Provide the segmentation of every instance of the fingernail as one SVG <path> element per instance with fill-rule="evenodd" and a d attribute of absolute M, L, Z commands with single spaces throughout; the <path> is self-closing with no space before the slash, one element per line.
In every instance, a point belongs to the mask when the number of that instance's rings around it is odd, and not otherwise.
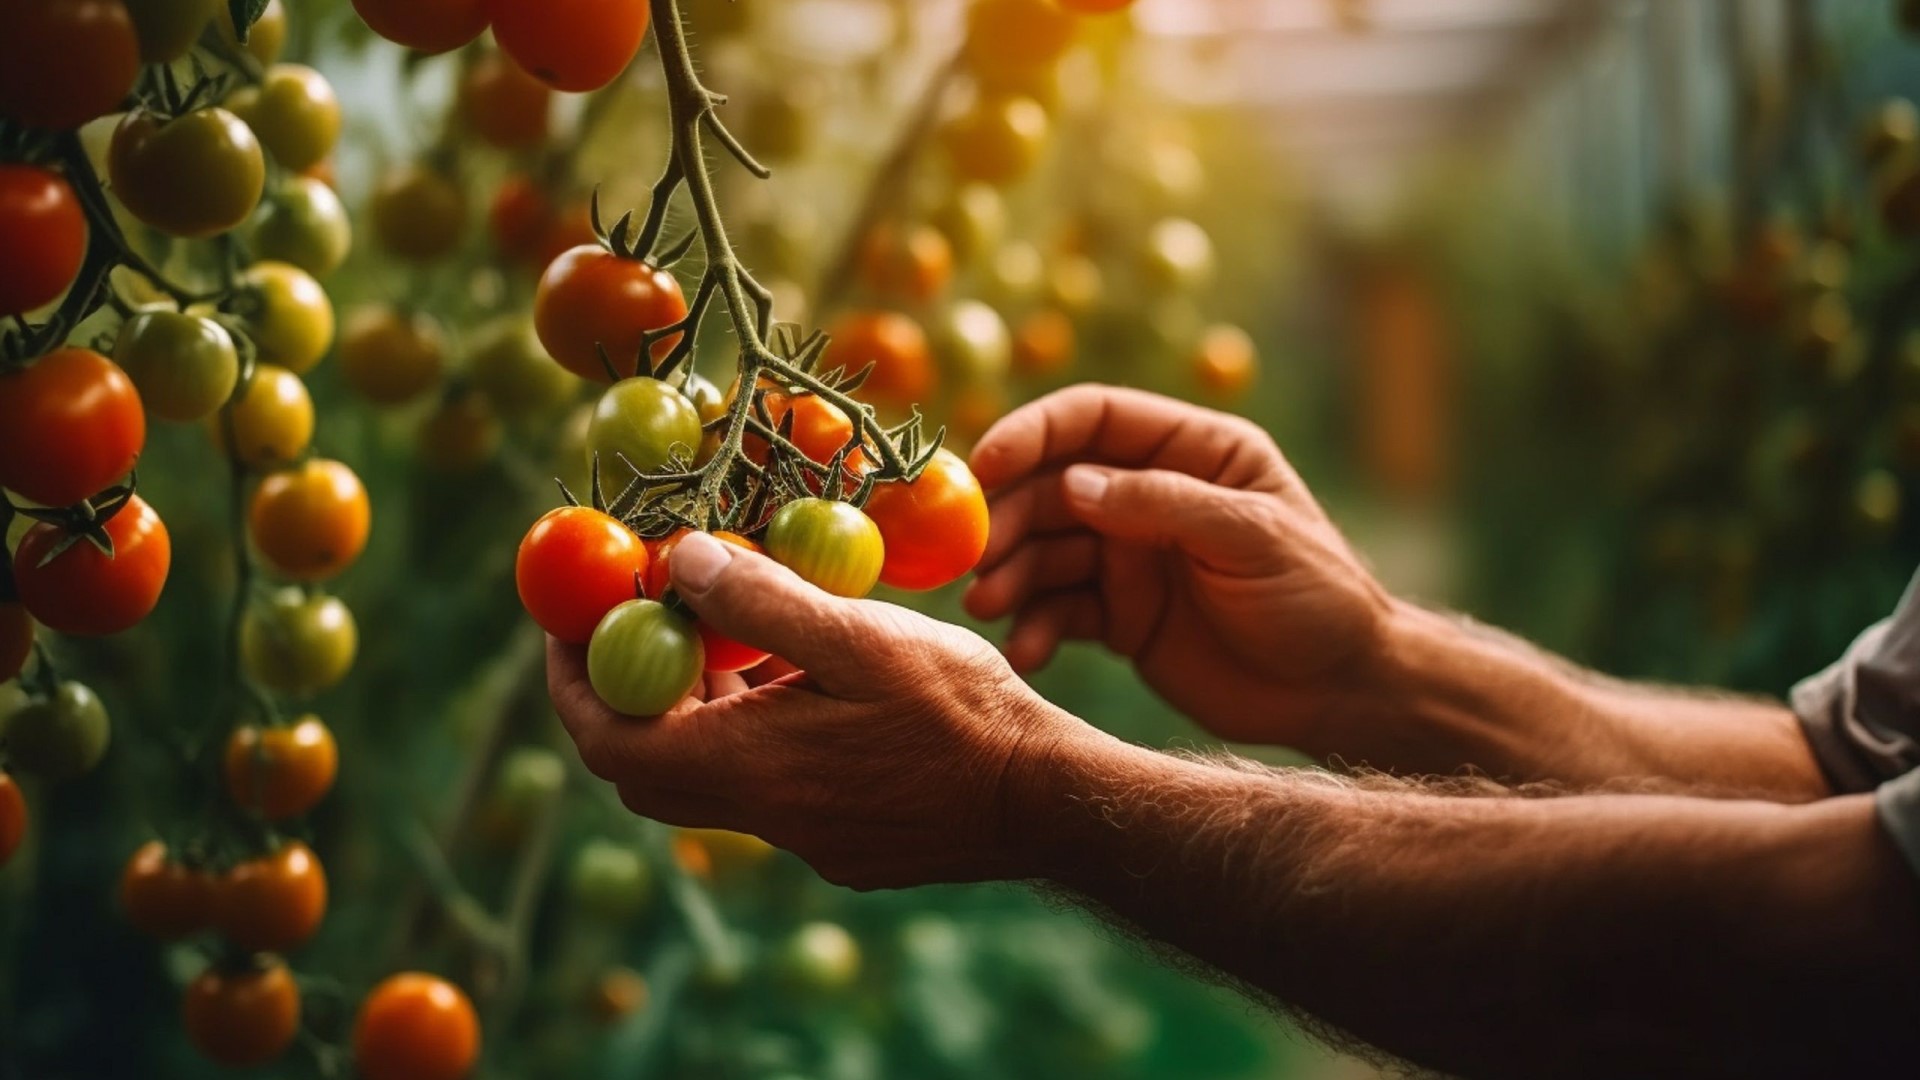
<path fill-rule="evenodd" d="M 1110 482 L 1109 477 L 1099 470 L 1081 466 L 1068 468 L 1063 477 L 1063 486 L 1068 497 L 1073 501 L 1088 505 L 1099 504 Z"/>
<path fill-rule="evenodd" d="M 670 564 L 670 574 L 676 589 L 683 592 L 704 593 L 732 559 L 732 548 L 703 532 L 693 532 L 681 539 L 673 548 Z"/>

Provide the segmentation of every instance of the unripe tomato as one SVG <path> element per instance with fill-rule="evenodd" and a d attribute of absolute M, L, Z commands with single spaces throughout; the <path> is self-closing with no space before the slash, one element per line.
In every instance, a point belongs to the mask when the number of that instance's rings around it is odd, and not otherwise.
<path fill-rule="evenodd" d="M 27 826 L 27 808 L 21 789 L 8 774 L 0 771 L 0 868 L 5 866 L 24 838 Z"/>
<path fill-rule="evenodd" d="M 962 180 L 1005 186 L 1026 176 L 1038 162 L 1050 127 L 1044 108 L 1030 98 L 1014 95 L 983 96 L 969 111 L 951 121 L 941 134 L 953 171 Z"/>
<path fill-rule="evenodd" d="M 933 224 L 944 234 L 956 256 L 963 260 L 976 260 L 991 254 L 999 246 L 1006 229 L 1007 212 L 1004 199 L 993 186 L 979 182 L 970 182 L 958 186 L 934 214 Z"/>
<path fill-rule="evenodd" d="M 89 232 L 85 216 L 68 182 L 56 172 L 30 165 L 0 164 L 0 248 L 9 254 L 0 263 L 0 316 L 16 315 L 35 310 L 59 298 L 73 284 L 83 261 Z"/>
<path fill-rule="evenodd" d="M 1062 312 L 1052 309 L 1044 309 L 1028 315 L 1014 332 L 1012 347 L 1012 362 L 1014 370 L 1023 376 L 1041 378 L 1056 376 L 1066 370 L 1073 362 L 1076 336 L 1073 322 Z"/>
<path fill-rule="evenodd" d="M 844 597 L 866 596 L 879 578 L 886 554 L 881 533 L 871 518 L 849 504 L 817 498 L 801 498 L 784 505 L 771 519 L 764 539 L 767 554 L 822 590 Z"/>
<path fill-rule="evenodd" d="M 515 582 L 522 604 L 537 624 L 560 640 L 575 644 L 587 643 L 608 611 L 639 594 L 639 580 L 649 571 L 649 555 L 641 539 L 617 519 L 590 507 L 572 506 L 551 510 L 534 523 L 520 544 L 515 563 Z"/>
<path fill-rule="evenodd" d="M 462 78 L 458 100 L 462 120 L 481 140 L 501 149 L 521 149 L 538 145 L 546 139 L 552 91 L 546 84 L 528 74 L 505 53 L 491 52 L 471 64 Z"/>
<path fill-rule="evenodd" d="M 861 956 L 858 944 L 843 926 L 830 922 L 814 921 L 799 927 L 780 946 L 774 958 L 775 972 L 781 983 L 791 991 L 811 995 L 841 992 L 852 986 L 860 974 Z"/>
<path fill-rule="evenodd" d="M 642 856 L 630 847 L 604 839 L 594 839 L 582 846 L 575 856 L 569 875 L 569 888 L 574 901 L 582 911 L 592 917 L 615 923 L 630 921 L 645 910 L 652 893 L 652 875 Z"/>
<path fill-rule="evenodd" d="M 486 0 L 487 13 L 498 45 L 527 71 L 555 89 L 579 94 L 605 87 L 624 71 L 639 49 L 650 19 L 647 0 L 549 0 L 535 5 L 518 0 Z"/>
<path fill-rule="evenodd" d="M 306 844 L 293 840 L 270 854 L 235 864 L 217 885 L 214 909 L 215 922 L 221 934 L 237 947 L 254 952 L 288 952 L 305 943 L 315 932 L 327 911 L 327 881 L 320 861 Z"/>
<path fill-rule="evenodd" d="M 1076 19 L 1044 0 L 975 0 L 968 12 L 965 57 L 969 67 L 976 72 L 987 75 L 1022 71 L 1050 64 L 1066 52 L 1072 43 L 1076 29 Z"/>
<path fill-rule="evenodd" d="M 10 767 L 54 782 L 68 780 L 91 771 L 105 754 L 111 735 L 109 717 L 102 703 L 88 686 L 74 681 L 61 682 L 52 696 L 28 698 L 14 709 L 0 728 L 0 745 L 4 746 Z"/>
<path fill-rule="evenodd" d="M 705 670 L 715 672 L 737 672 L 747 670 L 766 660 L 769 654 L 722 635 L 704 620 L 696 620 L 696 626 L 703 645 Z M 659 542 L 645 576 L 645 592 L 654 599 L 663 599 L 671 584 L 669 561 L 674 548 L 691 530 L 681 529 Z M 716 540 L 758 553 L 760 546 L 744 536 L 719 529 L 711 534 Z"/>
<path fill-rule="evenodd" d="M 363 1002 L 354 1026 L 352 1058 L 362 1080 L 460 1080 L 470 1073 L 480 1053 L 480 1025 L 468 997 L 447 981 L 430 975 L 409 972 L 392 976 L 380 983 Z"/>
<path fill-rule="evenodd" d="M 953 251 L 943 232 L 923 224 L 905 230 L 883 225 L 865 239 L 861 269 L 867 286 L 884 296 L 899 296 L 923 302 L 932 299 L 947 288 L 953 274 Z"/>
<path fill-rule="evenodd" d="M 399 257 L 419 261 L 432 261 L 448 255 L 458 247 L 463 239 L 468 210 L 465 192 L 451 178 L 421 163 L 394 168 L 381 176 L 372 195 L 370 209 L 374 237 L 381 247 Z"/>
<path fill-rule="evenodd" d="M 8 5 L 6 32 L 0 34 L 0 114 L 25 126 L 53 130 L 73 129 L 117 109 L 132 89 L 140 68 L 140 47 L 133 20 L 121 0 L 44 0 Z"/>
<path fill-rule="evenodd" d="M 1223 324 L 1209 327 L 1202 336 L 1192 357 L 1192 368 L 1195 378 L 1204 390 L 1219 397 L 1228 398 L 1239 396 L 1249 388 L 1257 375 L 1258 361 L 1257 350 L 1251 338 L 1239 327 Z"/>
<path fill-rule="evenodd" d="M 717 454 L 721 444 L 720 431 L 706 428 L 722 417 L 727 412 L 727 400 L 717 386 L 710 380 L 696 373 L 690 373 L 681 391 L 694 405 L 704 428 L 701 444 L 695 458 L 696 464 L 704 464 Z"/>
<path fill-rule="evenodd" d="M 424 53 L 433 54 L 446 52 L 471 42 L 487 27 L 488 18 L 483 0 L 353 0 L 354 9 L 375 33 L 388 40 Z"/>
<path fill-rule="evenodd" d="M 862 395 L 877 403 L 903 408 L 932 395 L 937 379 L 931 348 L 921 326 L 909 316 L 891 311 L 854 311 L 842 317 L 831 329 L 829 350 L 825 361 L 826 367 L 842 367 L 851 375 L 872 364 L 873 370 L 859 390 Z"/>
<path fill-rule="evenodd" d="M 249 509 L 249 536 L 268 567 L 278 575 L 297 581 L 314 582 L 333 578 L 350 566 L 364 550 L 369 531 L 370 511 L 367 492 L 356 474 L 347 466 L 335 460 L 312 458 L 300 465 L 268 475 L 255 490 Z"/>
<path fill-rule="evenodd" d="M 216 881 L 205 871 L 174 860 L 163 841 L 153 840 L 141 845 L 130 858 L 121 877 L 119 894 L 121 907 L 129 923 L 146 935 L 164 941 L 176 940 L 206 929 L 210 924 Z"/>
<path fill-rule="evenodd" d="M 622 258 L 594 244 L 582 244 L 563 253 L 546 268 L 535 292 L 534 321 L 541 342 L 555 361 L 581 377 L 602 382 L 611 381 L 599 354 L 602 347 L 617 373 L 634 372 L 644 332 L 668 326 L 684 319 L 689 311 L 681 287 L 671 273 L 639 260 Z M 668 354 L 680 335 L 663 337 L 652 349 L 656 361 Z"/>
<path fill-rule="evenodd" d="M 1170 292 L 1191 292 L 1204 287 L 1213 276 L 1214 260 L 1212 243 L 1206 232 L 1192 221 L 1180 218 L 1166 218 L 1156 223 L 1150 230 L 1142 264 L 1143 275 L 1152 286 Z"/>
<path fill-rule="evenodd" d="M 472 472 L 490 461 L 498 450 L 502 437 L 502 428 L 487 399 L 470 388 L 463 387 L 446 395 L 421 425 L 418 435 L 419 456 L 424 465 L 438 472 L 455 475 Z"/>
<path fill-rule="evenodd" d="M 148 63 L 163 63 L 179 59 L 188 52 L 214 15 L 216 5 L 220 5 L 223 0 L 124 0 L 127 11 L 133 21 L 142 60 Z"/>
<path fill-rule="evenodd" d="M 948 370 L 954 373 L 962 383 L 998 383 L 1006 377 L 1011 363 L 1011 337 L 1005 322 L 996 310 L 980 301 L 965 299 L 953 302 L 936 325 L 936 348 Z"/>
<path fill-rule="evenodd" d="M 565 765 L 557 754 L 543 747 L 521 746 L 509 751 L 502 760 L 488 796 L 483 814 L 483 829 L 489 839 L 503 846 L 517 844 L 530 827 L 560 798 L 566 783 Z"/>
<path fill-rule="evenodd" d="M 300 1026 L 301 1001 L 299 990 L 285 964 L 275 957 L 256 961 L 254 966 L 233 970 L 210 966 L 189 985 L 182 999 L 182 1024 L 195 1049 L 210 1061 L 229 1068 L 242 1068 L 264 1064 L 279 1058 L 294 1041 Z"/>
<path fill-rule="evenodd" d="M 239 276 L 239 286 L 250 296 L 243 313 L 248 335 L 257 347 L 261 359 L 299 374 L 316 366 L 332 344 L 336 319 L 326 292 L 310 274 L 290 264 L 266 261 L 253 264 Z"/>
<path fill-rule="evenodd" d="M 652 716 L 662 714 L 685 697 L 699 681 L 704 667 L 703 644 L 692 622 L 655 601 L 638 599 L 623 602 L 609 611 L 591 635 L 587 658 L 589 681 L 597 695 L 614 711 L 631 716 Z"/>
<path fill-rule="evenodd" d="M 328 793 L 335 779 L 339 754 L 333 734 L 316 716 L 306 714 L 290 726 L 261 728 L 249 725 L 236 728 L 229 737 L 223 759 L 223 771 L 229 795 L 239 807 L 257 812 L 270 822 L 305 815 Z"/>
<path fill-rule="evenodd" d="M 249 27 L 246 42 L 241 43 L 232 17 L 230 4 L 222 3 L 216 5 L 216 12 L 223 37 L 231 44 L 242 47 L 263 66 L 273 64 L 279 57 L 284 47 L 287 30 L 287 15 L 281 0 L 270 0 L 259 16 Z"/>
<path fill-rule="evenodd" d="M 984 552 L 988 535 L 988 510 L 983 490 L 965 463 L 955 453 L 941 448 L 915 481 L 878 484 L 864 508 L 877 527 L 884 542 L 885 558 L 879 580 L 894 587 L 917 590 L 936 588 L 959 578 L 975 566 Z"/>
<path fill-rule="evenodd" d="M 121 369 L 90 348 L 67 347 L 45 355 L 26 368 L 0 373 L 0 485 L 44 506 L 68 506 L 92 496 L 126 476 L 143 447 L 146 430 L 145 417 L 135 385 Z"/>
<path fill-rule="evenodd" d="M 339 361 L 342 377 L 358 395 L 377 405 L 398 405 L 417 398 L 439 382 L 444 364 L 444 346 L 440 324 L 426 312 L 405 313 L 386 304 L 366 305 L 350 313 L 340 342 Z"/>
<path fill-rule="evenodd" d="M 136 218 L 161 232 L 183 238 L 204 238 L 232 229 L 246 221 L 259 202 L 264 189 L 265 167 L 262 149 L 252 129 L 226 109 L 207 107 L 170 120 L 140 108 L 128 113 L 113 133 L 108 156 L 108 169 L 114 193 Z"/>
<path fill-rule="evenodd" d="M 575 398 L 582 384 L 578 377 L 551 361 L 542 347 L 530 319 L 520 316 L 508 316 L 482 329 L 478 342 L 467 362 L 469 380 L 500 415 L 509 419 L 524 419 L 545 416 Z"/>
<path fill-rule="evenodd" d="M 225 105 L 251 127 L 266 151 L 286 170 L 297 173 L 320 163 L 331 153 L 341 130 L 341 115 L 337 97 L 330 83 L 319 72 L 300 64 L 278 64 L 266 70 L 259 85 L 244 87 L 230 96 Z"/>
<path fill-rule="evenodd" d="M 630 968 L 619 966 L 604 972 L 594 980 L 587 998 L 587 1011 L 598 1023 L 615 1024 L 644 1008 L 649 997 L 649 990 L 644 977 Z M 720 7 L 732 7 L 732 3 L 724 2 L 713 6 Z"/>
<path fill-rule="evenodd" d="M 357 647 L 357 629 L 350 610 L 337 598 L 325 595 L 308 596 L 295 586 L 274 591 L 249 606 L 241 624 L 241 655 L 249 676 L 270 690 L 301 697 L 316 694 L 338 683 L 350 669 Z"/>
<path fill-rule="evenodd" d="M 854 422 L 836 405 L 812 393 L 800 392 L 796 393 L 777 388 L 771 381 L 763 378 L 760 382 L 763 392 L 762 400 L 772 428 L 778 432 L 790 411 L 793 415 L 793 426 L 788 438 L 803 455 L 816 462 L 827 463 L 854 437 Z M 743 435 L 742 445 L 748 457 L 758 464 L 766 464 L 771 447 L 766 438 L 749 432 Z M 738 395 L 740 388 L 737 377 L 726 392 L 725 401 L 730 404 Z M 858 449 L 849 455 L 849 464 L 855 462 Z"/>
<path fill-rule="evenodd" d="M 31 654 L 35 636 L 35 623 L 23 605 L 14 600 L 0 601 L 0 684 L 19 676 Z"/>
<path fill-rule="evenodd" d="M 158 602 L 170 568 L 171 546 L 169 535 L 157 513 L 135 494 L 102 527 L 112 546 L 111 556 L 85 538 L 54 554 L 70 534 L 48 521 L 34 524 L 21 539 L 15 553 L 14 570 L 20 600 L 39 622 L 58 632 L 72 635 L 97 636 L 119 633 L 142 621 Z"/>
<path fill-rule="evenodd" d="M 225 327 L 211 319 L 161 308 L 140 311 L 123 323 L 115 343 L 113 359 L 137 387 L 141 401 L 149 413 L 163 419 L 181 422 L 201 421 L 214 413 L 232 397 L 241 367 L 233 339 Z"/>
<path fill-rule="evenodd" d="M 589 463 L 597 455 L 604 488 L 611 494 L 623 488 L 637 471 L 654 472 L 668 465 L 676 449 L 691 461 L 702 441 L 701 420 L 693 404 L 675 388 L 661 380 L 643 377 L 624 379 L 605 390 L 595 407 L 587 441 Z"/>
<path fill-rule="evenodd" d="M 292 372 L 273 364 L 258 364 L 242 396 L 228 410 L 211 418 L 210 431 L 217 447 L 252 468 L 266 468 L 290 463 L 302 454 L 310 442 L 314 426 L 314 410 L 305 384 Z M 232 429 L 231 441 L 227 435 L 230 424 Z"/>
<path fill-rule="evenodd" d="M 320 279 L 329 276 L 344 262 L 351 249 L 352 230 L 344 205 L 331 187 L 319 180 L 306 176 L 288 177 L 260 206 L 250 225 L 249 250 L 258 259 L 289 263 Z"/>

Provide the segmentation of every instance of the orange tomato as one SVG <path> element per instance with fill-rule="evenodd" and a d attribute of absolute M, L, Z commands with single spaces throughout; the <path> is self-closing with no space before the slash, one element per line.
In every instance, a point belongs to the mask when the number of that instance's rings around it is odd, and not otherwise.
<path fill-rule="evenodd" d="M 705 649 L 705 670 L 717 672 L 738 672 L 752 668 L 766 659 L 769 654 L 724 636 L 703 620 L 698 620 L 695 625 Z M 682 528 L 658 542 L 644 579 L 646 593 L 651 598 L 660 599 L 670 587 L 669 559 L 679 541 L 692 531 Z M 745 537 L 729 531 L 717 530 L 711 534 L 714 538 L 731 545 L 755 552 L 761 552 L 760 545 Z"/>
<path fill-rule="evenodd" d="M 129 922 L 143 933 L 161 940 L 175 940 L 203 930 L 211 923 L 210 913 L 215 887 L 215 880 L 203 870 L 173 860 L 165 844 L 154 839 L 138 848 L 125 867 L 120 881 L 120 904 Z"/>
<path fill-rule="evenodd" d="M 265 728 L 244 725 L 235 729 L 228 740 L 223 761 L 227 790 L 236 804 L 275 821 L 306 814 L 328 793 L 335 779 L 339 754 L 333 734 L 318 718 L 308 714 L 289 726 Z"/>
<path fill-rule="evenodd" d="M 25 835 L 28 820 L 26 803 L 19 787 L 8 774 L 0 771 L 0 866 L 4 866 L 18 848 Z"/>
<path fill-rule="evenodd" d="M 272 958 L 253 967 L 230 970 L 217 966 L 207 969 L 188 986 L 182 1001 L 182 1021 L 189 1039 L 201 1054 L 218 1065 L 234 1068 L 262 1065 L 279 1057 L 291 1044 L 300 1029 L 300 993 L 284 962 Z"/>
<path fill-rule="evenodd" d="M 920 225 L 903 230 L 892 226 L 882 226 L 874 230 L 863 244 L 861 270 L 867 285 L 884 296 L 901 296 L 923 302 L 933 299 L 946 289 L 952 279 L 954 264 L 953 248 L 944 233 L 930 226 Z"/>
<path fill-rule="evenodd" d="M 877 484 L 864 509 L 881 531 L 886 555 L 879 579 L 886 584 L 910 590 L 933 589 L 957 579 L 975 566 L 984 552 L 988 535 L 988 509 L 982 488 L 965 463 L 955 454 L 942 447 L 914 481 Z"/>
<path fill-rule="evenodd" d="M 294 840 L 271 854 L 236 864 L 218 884 L 213 911 L 219 931 L 236 946 L 254 952 L 286 952 L 306 942 L 318 928 L 327 907 L 327 884 L 321 863 L 306 844 Z"/>
<path fill-rule="evenodd" d="M 1242 394 L 1251 386 L 1258 372 L 1258 358 L 1255 344 L 1246 332 L 1235 326 L 1219 324 L 1205 331 L 1192 356 L 1191 363 L 1195 378 L 1206 391 L 1228 399 Z"/>
<path fill-rule="evenodd" d="M 266 563 L 278 574 L 296 581 L 315 582 L 333 578 L 353 563 L 365 548 L 370 526 L 370 508 L 366 490 L 352 470 L 338 461 L 316 458 L 294 468 L 272 474 L 262 481 L 252 498 L 249 514 L 249 534 Z"/>
<path fill-rule="evenodd" d="M 487 10 L 497 44 L 527 71 L 555 89 L 575 93 L 594 91 L 610 83 L 627 67 L 639 49 L 650 21 L 647 0 L 543 0 L 537 4 L 521 0 L 487 0 Z"/>
<path fill-rule="evenodd" d="M 594 244 L 583 244 L 565 251 L 546 268 L 536 289 L 534 315 L 536 331 L 548 353 L 565 368 L 587 379 L 611 382 L 599 355 L 601 348 L 621 376 L 634 374 L 644 332 L 673 324 L 686 316 L 688 309 L 681 287 L 671 273 L 640 260 L 623 258 Z M 659 340 L 652 349 L 655 360 L 664 357 L 678 340 L 677 334 Z"/>
<path fill-rule="evenodd" d="M 1023 376 L 1044 377 L 1060 374 L 1072 363 L 1075 349 L 1075 330 L 1071 319 L 1058 310 L 1044 309 L 1028 315 L 1014 331 L 1012 357 L 1014 369 Z"/>
<path fill-rule="evenodd" d="M 788 437 L 797 449 L 809 459 L 825 464 L 853 438 L 854 423 L 839 407 L 811 393 L 794 393 L 778 388 L 769 380 L 762 379 L 763 400 L 771 427 L 777 432 L 790 411 L 793 415 L 793 427 Z M 742 445 L 749 458 L 758 464 L 766 464 L 770 447 L 765 438 L 749 432 L 743 436 Z M 726 394 L 726 402 L 731 403 L 738 395 L 740 381 L 736 378 Z M 853 467 L 859 450 L 849 455 L 848 466 Z"/>
<path fill-rule="evenodd" d="M 422 973 L 408 972 L 391 976 L 375 987 L 362 1004 L 353 1033 L 353 1059 L 363 1080 L 459 1080 L 470 1072 L 480 1053 L 479 1019 L 466 995 L 446 980 Z"/>
<path fill-rule="evenodd" d="M 928 338 L 918 322 L 904 314 L 886 311 L 856 311 L 844 316 L 833 326 L 826 365 L 842 367 L 851 375 L 872 364 L 873 370 L 860 389 L 861 395 L 874 402 L 903 409 L 930 396 L 936 387 L 937 371 Z"/>

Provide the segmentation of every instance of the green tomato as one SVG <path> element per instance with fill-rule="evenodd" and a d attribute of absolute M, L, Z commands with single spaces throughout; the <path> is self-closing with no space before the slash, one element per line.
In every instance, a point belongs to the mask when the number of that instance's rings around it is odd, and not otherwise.
<path fill-rule="evenodd" d="M 1207 233 L 1192 221 L 1181 218 L 1166 218 L 1155 224 L 1150 231 L 1142 260 L 1142 272 L 1149 284 L 1160 290 L 1171 292 L 1192 292 L 1204 287 L 1211 279 L 1214 269 L 1213 246 Z"/>
<path fill-rule="evenodd" d="M 1011 363 L 1011 336 L 1004 320 L 995 309 L 977 300 L 965 299 L 954 302 L 936 328 L 936 347 L 947 368 L 963 384 L 996 383 L 1007 378 Z"/>
<path fill-rule="evenodd" d="M 589 682 L 598 696 L 615 711 L 630 716 L 655 716 L 663 713 L 687 696 L 699 680 L 705 664 L 704 646 L 693 623 L 657 602 L 638 598 L 616 605 L 601 620 L 590 639 L 587 659 Z"/>
<path fill-rule="evenodd" d="M 308 697 L 337 684 L 351 668 L 357 648 L 357 627 L 350 610 L 337 598 L 327 595 L 307 596 L 300 588 L 288 587 L 273 591 L 248 607 L 241 624 L 241 657 L 249 676 L 267 688 L 285 694 Z"/>
<path fill-rule="evenodd" d="M 162 232 L 182 238 L 204 238 L 224 232 L 245 222 L 256 207 L 264 190 L 265 166 L 261 146 L 250 128 L 226 109 L 208 107 L 169 120 L 140 108 L 128 113 L 112 134 L 108 155 L 108 170 L 114 194 L 138 220 Z"/>
<path fill-rule="evenodd" d="M 468 374 L 475 388 L 487 399 L 497 414 L 507 419 L 525 419 L 546 415 L 575 398 L 583 380 L 549 358 L 539 340 L 530 317 L 510 315 L 482 329 L 479 343 L 468 358 Z"/>
<path fill-rule="evenodd" d="M 675 447 L 689 462 L 696 456 L 702 437 L 701 419 L 695 405 L 671 385 L 657 379 L 640 377 L 621 380 L 607 389 L 595 407 L 587 436 L 587 454 L 590 465 L 597 454 L 603 483 L 609 491 L 616 491 L 634 476 L 632 469 L 650 473 L 670 464 Z M 618 456 L 623 454 L 632 467 L 622 464 Z"/>
<path fill-rule="evenodd" d="M 263 202 L 253 218 L 249 240 L 250 251 L 257 259 L 278 261 L 296 266 L 317 278 L 326 278 L 342 264 L 351 250 L 352 231 L 347 212 L 335 191 L 320 179 L 294 175 Z"/>
<path fill-rule="evenodd" d="M 186 54 L 215 15 L 216 9 L 226 7 L 226 0 L 125 0 L 125 8 L 133 22 L 142 60 L 148 63 L 162 63 L 177 60 Z"/>
<path fill-rule="evenodd" d="M 646 909 L 652 890 L 652 875 L 647 864 L 638 852 L 627 846 L 609 840 L 598 839 L 587 842 L 576 854 L 570 871 L 569 884 L 572 897 L 582 911 L 593 917 L 615 923 L 631 921 Z"/>
<path fill-rule="evenodd" d="M 217 322 L 200 316 L 163 309 L 141 310 L 123 324 L 114 346 L 113 359 L 129 375 L 138 390 L 142 404 L 151 415 L 178 422 L 194 422 L 210 416 L 231 398 L 239 373 L 238 353 L 230 333 Z"/>
<path fill-rule="evenodd" d="M 15 707 L 4 723 L 4 745 L 8 759 L 13 768 L 56 781 L 70 779 L 91 771 L 105 754 L 110 738 L 110 724 L 106 710 L 92 690 L 80 682 L 62 682 L 50 698 L 30 698 Z"/>
<path fill-rule="evenodd" d="M 332 85 L 316 70 L 299 64 L 277 64 L 267 69 L 258 85 L 243 88 L 230 96 L 225 105 L 251 127 L 262 145 L 284 169 L 295 173 L 307 170 L 325 159 L 337 142 L 341 128 L 341 111 Z"/>
<path fill-rule="evenodd" d="M 258 347 L 261 359 L 301 375 L 313 368 L 329 350 L 335 331 L 335 316 L 331 302 L 320 284 L 304 270 L 286 263 L 264 261 L 250 267 L 240 276 L 240 285 L 247 297 L 241 310 L 249 336 Z"/>
<path fill-rule="evenodd" d="M 839 596 L 862 597 L 877 583 L 884 560 L 884 544 L 878 527 L 867 515 L 849 504 L 818 498 L 801 498 L 786 504 L 774 515 L 767 529 L 764 545 L 767 554 L 819 588 Z"/>
<path fill-rule="evenodd" d="M 522 820 L 541 812 L 561 794 L 565 784 L 565 765 L 556 753 L 543 747 L 523 746 L 510 751 L 502 758 L 489 798 L 490 806 L 497 812 Z"/>
<path fill-rule="evenodd" d="M 773 959 L 776 972 L 781 982 L 790 990 L 813 994 L 839 992 L 851 987 L 858 978 L 861 965 L 861 952 L 858 944 L 846 929 L 834 922 L 814 921 L 801 926 L 782 943 Z"/>

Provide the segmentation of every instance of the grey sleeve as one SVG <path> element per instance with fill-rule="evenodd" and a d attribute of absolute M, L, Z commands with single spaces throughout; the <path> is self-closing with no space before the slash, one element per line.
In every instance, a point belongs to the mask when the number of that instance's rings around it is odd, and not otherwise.
<path fill-rule="evenodd" d="M 1794 686 L 1790 700 L 1819 764 L 1834 788 L 1841 792 L 1863 792 L 1920 768 L 1920 578 L 1917 574 L 1891 616 L 1864 631 L 1834 665 Z"/>

